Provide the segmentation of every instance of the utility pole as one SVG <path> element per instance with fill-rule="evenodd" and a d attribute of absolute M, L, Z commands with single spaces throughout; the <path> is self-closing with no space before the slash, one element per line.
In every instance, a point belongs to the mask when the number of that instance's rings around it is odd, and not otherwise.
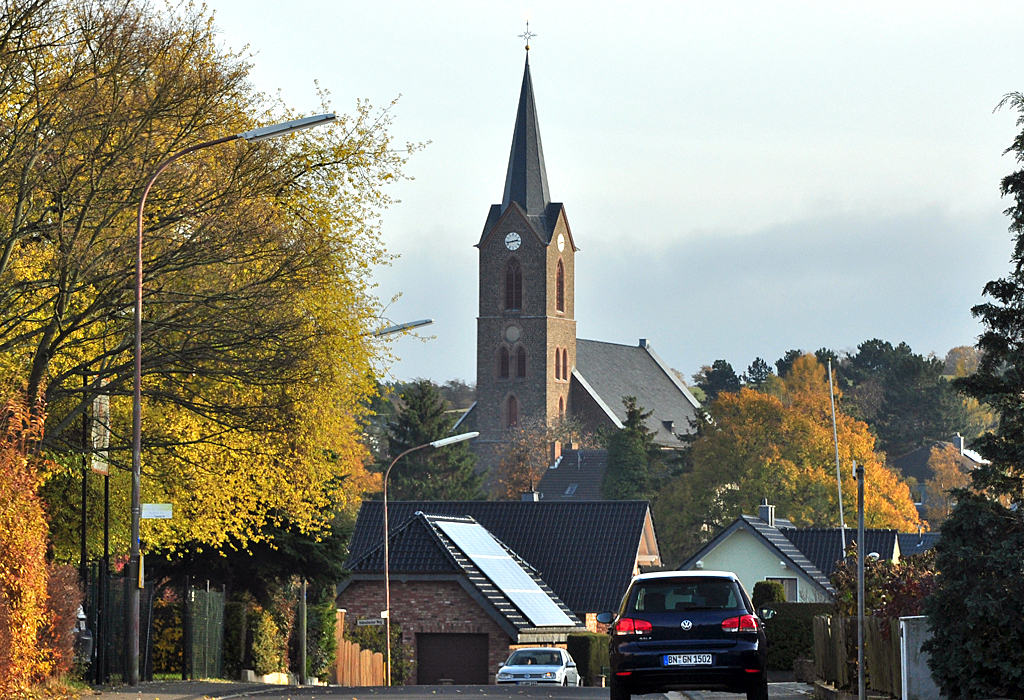
<path fill-rule="evenodd" d="M 858 529 L 857 552 L 857 586 L 858 644 L 858 696 L 860 700 L 866 700 L 864 665 L 864 647 L 865 595 L 864 567 L 865 547 L 864 496 L 865 482 L 864 478 L 864 468 L 854 460 L 853 464 L 857 481 L 858 495 Z"/>

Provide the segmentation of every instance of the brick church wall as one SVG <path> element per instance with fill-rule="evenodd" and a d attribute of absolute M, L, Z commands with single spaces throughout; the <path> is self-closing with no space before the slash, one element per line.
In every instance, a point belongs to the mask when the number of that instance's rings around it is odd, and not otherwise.
<path fill-rule="evenodd" d="M 488 635 L 488 682 L 493 683 L 493 675 L 507 658 L 513 640 L 475 600 L 455 581 L 402 581 L 391 578 L 391 608 L 392 622 L 401 625 L 403 643 L 409 646 L 416 662 L 416 633 L 467 633 Z M 385 607 L 383 578 L 379 581 L 353 581 L 337 598 L 337 606 L 347 610 L 346 616 L 347 624 L 354 625 L 357 619 L 377 618 Z M 415 669 L 409 683 L 415 684 Z"/>

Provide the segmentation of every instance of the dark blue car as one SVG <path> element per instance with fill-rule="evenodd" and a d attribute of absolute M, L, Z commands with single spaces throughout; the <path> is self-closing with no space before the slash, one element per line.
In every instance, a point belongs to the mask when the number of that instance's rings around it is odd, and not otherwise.
<path fill-rule="evenodd" d="M 633 579 L 617 612 L 600 613 L 597 620 L 610 626 L 610 700 L 628 700 L 632 694 L 661 693 L 670 690 L 719 690 L 746 693 L 748 700 L 767 700 L 766 639 L 762 622 L 735 574 L 718 571 L 669 571 L 640 575 Z"/>

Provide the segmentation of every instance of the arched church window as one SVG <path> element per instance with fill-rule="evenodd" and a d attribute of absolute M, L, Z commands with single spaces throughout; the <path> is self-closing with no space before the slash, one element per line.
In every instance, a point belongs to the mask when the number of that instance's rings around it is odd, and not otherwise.
<path fill-rule="evenodd" d="M 554 352 L 554 376 L 556 380 L 561 379 L 561 349 L 556 348 Z"/>
<path fill-rule="evenodd" d="M 564 312 L 565 310 L 565 295 L 564 291 L 565 283 L 564 267 L 561 259 L 559 259 L 557 263 L 556 280 L 556 310 Z"/>
<path fill-rule="evenodd" d="M 508 378 L 510 373 L 510 356 L 507 348 L 501 346 L 499 353 L 499 362 L 498 373 L 500 378 Z"/>
<path fill-rule="evenodd" d="M 520 265 L 516 259 L 510 260 L 506 269 L 505 290 L 505 308 L 508 310 L 519 310 L 522 306 L 522 270 Z"/>
<path fill-rule="evenodd" d="M 517 378 L 526 378 L 527 362 L 526 352 L 523 347 L 519 347 L 516 352 L 517 369 L 516 374 Z"/>
<path fill-rule="evenodd" d="M 562 375 L 563 379 L 568 380 L 569 376 L 568 369 L 568 356 L 567 349 L 562 349 Z"/>
<path fill-rule="evenodd" d="M 518 403 L 515 396 L 510 396 L 507 403 L 507 425 L 510 427 L 517 425 L 518 421 Z"/>
<path fill-rule="evenodd" d="M 558 410 L 559 418 L 564 418 L 564 400 L 561 396 L 559 399 L 559 406 Z"/>

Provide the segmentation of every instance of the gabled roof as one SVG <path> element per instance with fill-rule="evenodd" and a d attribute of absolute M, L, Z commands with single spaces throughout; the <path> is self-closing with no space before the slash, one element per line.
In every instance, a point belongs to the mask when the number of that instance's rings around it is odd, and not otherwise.
<path fill-rule="evenodd" d="M 648 558 L 656 558 L 657 546 L 653 539 L 648 502 L 642 501 L 543 502 L 500 501 L 389 502 L 389 520 L 394 523 L 404 522 L 418 511 L 433 515 L 470 516 L 536 569 L 540 576 L 566 605 L 577 614 L 610 610 L 617 606 L 633 575 L 639 558 L 646 552 Z M 382 534 L 382 502 L 363 500 L 350 543 L 350 561 L 355 562 L 380 545 Z"/>
<path fill-rule="evenodd" d="M 636 347 L 598 341 L 577 339 L 576 362 L 573 377 L 591 396 L 619 427 L 626 418 L 626 410 L 622 402 L 623 396 L 636 396 L 640 408 L 653 412 L 645 424 L 655 435 L 655 442 L 661 446 L 680 447 L 677 435 L 691 432 L 690 421 L 694 419 L 700 404 L 664 362 L 657 355 L 644 339 Z"/>
<path fill-rule="evenodd" d="M 517 202 L 528 215 L 537 216 L 545 214 L 550 198 L 529 63 L 527 55 L 501 208 L 502 214 L 512 202 Z"/>
<path fill-rule="evenodd" d="M 911 556 L 925 552 L 933 548 L 939 539 L 941 532 L 934 532 L 910 533 L 898 533 L 898 540 L 901 557 Z"/>
<path fill-rule="evenodd" d="M 398 526 L 389 537 L 390 574 L 394 577 L 413 577 L 417 575 L 460 574 L 458 580 L 463 586 L 516 641 L 521 632 L 535 631 L 539 626 L 531 621 L 535 614 L 528 605 L 523 608 L 514 602 L 523 591 L 509 589 L 509 582 L 488 576 L 474 560 L 472 552 L 467 552 L 446 531 L 445 524 L 455 523 L 473 532 L 475 537 L 489 538 L 512 559 L 511 566 L 519 568 L 519 581 L 524 574 L 535 586 L 535 595 L 551 601 L 547 604 L 557 617 L 564 615 L 567 624 L 553 627 L 582 627 L 581 622 L 540 577 L 531 566 L 474 520 L 467 517 L 435 516 L 417 512 Z M 383 543 L 350 560 L 348 566 L 357 580 L 383 575 Z M 552 629 L 552 624 L 546 624 L 543 629 Z M 503 573 L 507 576 L 510 572 L 506 569 Z"/>
<path fill-rule="evenodd" d="M 678 568 L 682 570 L 693 569 L 699 560 L 739 529 L 744 529 L 750 532 L 772 550 L 784 561 L 795 569 L 801 570 L 823 590 L 832 596 L 835 592 L 827 576 L 777 528 L 770 525 L 759 517 L 746 515 L 742 515 L 697 552 L 682 563 Z"/>
<path fill-rule="evenodd" d="M 593 501 L 602 500 L 601 486 L 607 462 L 607 450 L 565 450 L 556 464 L 544 472 L 537 486 L 537 490 L 545 501 Z"/>
<path fill-rule="evenodd" d="M 912 477 L 922 484 L 934 477 L 934 472 L 929 463 L 932 448 L 941 450 L 947 447 L 957 448 L 953 442 L 937 440 L 896 458 L 892 460 L 892 464 L 904 478 Z M 980 455 L 972 450 L 957 450 L 957 459 L 965 473 L 986 462 Z"/>
<path fill-rule="evenodd" d="M 835 571 L 837 564 L 843 557 L 840 528 L 800 528 L 798 529 L 784 529 L 779 531 L 812 562 L 824 575 L 829 576 Z M 866 529 L 865 533 L 866 553 L 878 552 L 880 559 L 892 561 L 898 558 L 900 551 L 896 530 L 884 529 Z M 857 542 L 857 529 L 846 528 L 845 539 L 847 545 Z"/>

